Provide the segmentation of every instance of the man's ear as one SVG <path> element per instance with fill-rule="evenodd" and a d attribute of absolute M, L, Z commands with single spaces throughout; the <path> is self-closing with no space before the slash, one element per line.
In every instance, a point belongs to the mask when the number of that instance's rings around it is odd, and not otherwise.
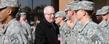
<path fill-rule="evenodd" d="M 12 13 L 12 8 L 6 8 L 8 9 L 7 12 L 9 15 Z"/>
<path fill-rule="evenodd" d="M 84 14 L 84 16 L 88 14 L 86 11 Z"/>
<path fill-rule="evenodd" d="M 82 15 L 85 16 L 87 14 L 85 13 Z"/>

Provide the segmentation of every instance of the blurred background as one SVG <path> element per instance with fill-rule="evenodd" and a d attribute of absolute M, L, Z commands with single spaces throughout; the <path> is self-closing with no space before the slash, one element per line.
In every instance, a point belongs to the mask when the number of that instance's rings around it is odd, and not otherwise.
<path fill-rule="evenodd" d="M 64 10 L 65 9 L 65 5 L 72 1 L 82 1 L 80 0 L 19 0 L 19 4 L 21 7 L 21 11 L 23 11 L 27 13 L 27 18 L 29 22 L 30 25 L 33 25 L 35 20 L 39 20 L 39 21 L 43 19 L 43 9 L 46 5 L 50 5 L 54 6 L 54 7 L 56 11 L 60 10 Z M 96 10 L 103 6 L 104 5 L 109 5 L 109 0 L 87 0 L 90 1 L 95 2 L 95 6 L 96 4 L 95 9 Z M 30 19 L 31 19 L 31 20 L 30 21 Z"/>

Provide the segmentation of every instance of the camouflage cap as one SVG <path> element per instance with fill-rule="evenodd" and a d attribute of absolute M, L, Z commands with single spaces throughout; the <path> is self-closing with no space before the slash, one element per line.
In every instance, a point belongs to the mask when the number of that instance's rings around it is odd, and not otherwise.
<path fill-rule="evenodd" d="M 9 7 L 18 7 L 18 0 L 1 0 L 0 4 L 0 8 Z"/>
<path fill-rule="evenodd" d="M 56 11 L 55 17 L 66 17 L 66 15 L 64 11 L 58 11 L 57 13 Z"/>
<path fill-rule="evenodd" d="M 68 3 L 66 7 L 72 10 L 77 10 L 78 2 L 80 1 L 74 1 L 69 3 Z"/>
<path fill-rule="evenodd" d="M 109 12 L 109 6 L 105 6 L 101 8 L 102 9 L 97 10 L 96 15 L 103 15 Z"/>
<path fill-rule="evenodd" d="M 94 9 L 93 5 L 94 3 L 90 1 L 80 1 L 78 4 L 79 8 L 78 6 L 78 9 L 89 10 L 93 10 Z"/>
<path fill-rule="evenodd" d="M 70 6 L 71 9 L 74 10 L 81 10 L 79 9 L 88 10 L 93 10 L 94 9 L 93 5 L 94 3 L 90 1 L 80 1 L 78 2 L 72 3 Z"/>

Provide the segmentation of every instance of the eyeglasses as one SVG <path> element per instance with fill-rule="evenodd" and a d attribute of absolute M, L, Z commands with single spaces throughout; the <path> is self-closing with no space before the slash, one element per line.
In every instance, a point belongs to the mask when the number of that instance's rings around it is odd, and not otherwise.
<path fill-rule="evenodd" d="M 1 11 L 7 8 L 8 7 L 3 7 L 5 8 L 1 8 L 0 11 Z"/>

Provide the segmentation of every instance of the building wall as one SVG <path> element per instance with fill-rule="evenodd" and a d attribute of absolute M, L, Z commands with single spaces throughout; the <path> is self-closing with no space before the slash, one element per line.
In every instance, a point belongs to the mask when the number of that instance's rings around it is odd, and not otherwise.
<path fill-rule="evenodd" d="M 109 0 L 106 0 L 106 5 L 109 5 Z"/>
<path fill-rule="evenodd" d="M 73 0 L 59 0 L 59 10 L 64 10 L 65 9 L 65 5 L 69 3 L 70 2 L 75 1 Z"/>
<path fill-rule="evenodd" d="M 95 4 L 95 10 L 102 8 L 101 7 L 106 5 L 107 4 L 107 0 L 101 0 L 103 1 L 99 0 L 94 0 Z"/>

